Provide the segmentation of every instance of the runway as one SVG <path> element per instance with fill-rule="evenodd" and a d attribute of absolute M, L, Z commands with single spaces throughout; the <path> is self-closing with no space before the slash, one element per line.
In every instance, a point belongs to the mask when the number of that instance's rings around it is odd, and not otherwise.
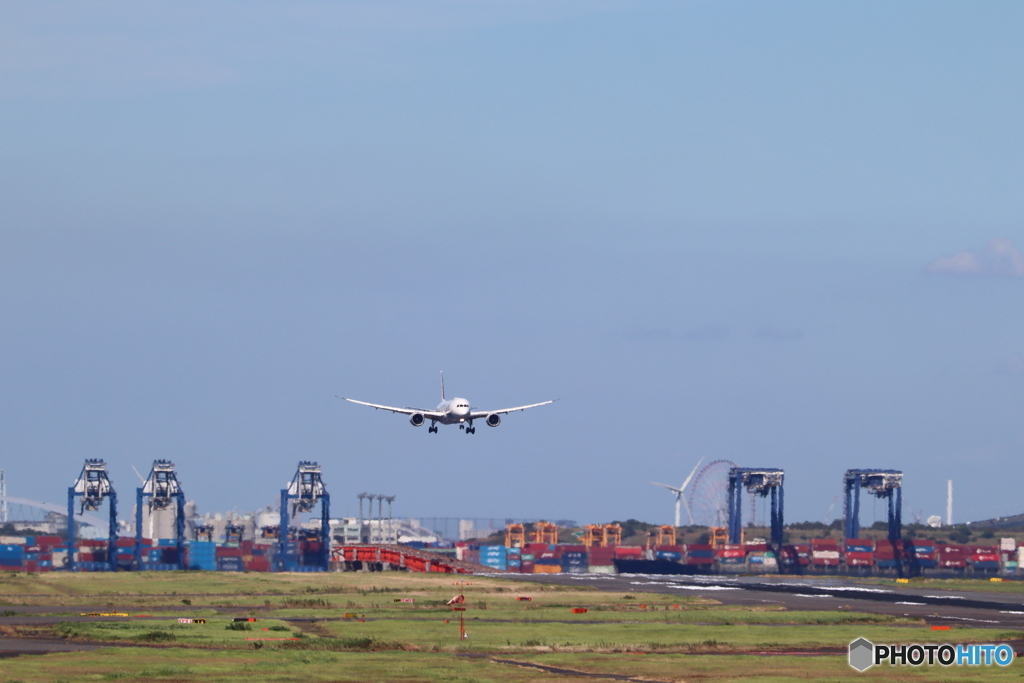
<path fill-rule="evenodd" d="M 790 610 L 841 610 L 921 618 L 931 625 L 955 625 L 985 628 L 1024 630 L 1024 594 L 948 591 L 913 585 L 894 587 L 859 584 L 842 578 L 798 577 L 739 577 L 723 576 L 564 574 L 500 574 L 504 578 L 528 582 L 551 583 L 566 585 L 590 585 L 603 591 L 642 592 L 697 596 L 716 600 L 727 605 L 778 604 Z"/>

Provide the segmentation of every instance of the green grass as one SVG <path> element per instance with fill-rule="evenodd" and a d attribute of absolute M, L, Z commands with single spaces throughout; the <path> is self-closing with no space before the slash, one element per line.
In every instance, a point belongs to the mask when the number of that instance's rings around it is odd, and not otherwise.
<path fill-rule="evenodd" d="M 748 652 L 786 652 L 842 648 L 860 636 L 877 642 L 1000 641 L 1024 635 L 958 627 L 937 635 L 918 620 L 844 611 L 787 611 L 778 605 L 724 606 L 711 599 L 639 593 L 605 593 L 590 587 L 521 583 L 489 578 L 404 574 L 261 575 L 154 572 L 1 577 L 0 598 L 11 604 L 51 606 L 53 612 L 79 617 L 77 606 L 105 606 L 134 615 L 153 614 L 156 618 L 88 619 L 45 626 L 0 627 L 5 636 L 51 636 L 75 642 L 122 643 L 126 647 L 1 659 L 0 683 L 127 680 L 280 681 L 502 681 L 576 680 L 513 664 L 496 663 L 494 658 L 537 663 L 590 673 L 617 673 L 659 681 L 696 679 L 776 681 L 791 680 L 831 680 L 852 675 L 843 655 L 800 657 L 791 655 L 753 656 Z M 1021 680 L 1019 664 L 1007 669 L 874 669 L 859 677 L 901 680 Z M 467 641 L 458 638 L 458 613 L 444 603 L 459 592 L 465 594 Z M 178 616 L 207 618 L 207 624 L 179 624 Z M 256 622 L 233 622 L 239 616 L 256 617 Z M 587 607 L 585 614 L 572 614 L 573 607 Z"/>

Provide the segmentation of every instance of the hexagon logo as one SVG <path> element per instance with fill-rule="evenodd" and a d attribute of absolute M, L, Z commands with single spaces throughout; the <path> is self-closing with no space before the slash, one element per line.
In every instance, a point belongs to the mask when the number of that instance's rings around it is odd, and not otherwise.
<path fill-rule="evenodd" d="M 864 638 L 860 638 L 849 643 L 849 650 L 848 661 L 850 666 L 860 672 L 862 672 L 874 665 L 874 644 Z"/>

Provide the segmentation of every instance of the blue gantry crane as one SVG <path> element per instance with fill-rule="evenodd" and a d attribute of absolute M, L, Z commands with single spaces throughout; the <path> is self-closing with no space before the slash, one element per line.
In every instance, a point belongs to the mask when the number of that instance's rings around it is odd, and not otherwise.
<path fill-rule="evenodd" d="M 105 461 L 101 459 L 86 459 L 82 470 L 76 481 L 68 490 L 68 513 L 67 520 L 68 560 L 67 567 L 69 571 L 75 571 L 75 497 L 81 497 L 80 512 L 97 511 L 103 502 L 104 498 L 108 498 L 109 519 L 107 561 L 111 572 L 117 569 L 117 495 L 107 474 Z"/>
<path fill-rule="evenodd" d="M 146 569 L 146 564 L 142 558 L 143 526 L 143 498 L 148 499 L 147 503 L 151 517 L 155 511 L 167 510 L 174 503 L 176 507 L 175 530 L 177 553 L 177 566 L 179 570 L 185 569 L 184 557 L 185 541 L 185 496 L 177 478 L 174 464 L 168 460 L 159 459 L 154 461 L 149 476 L 141 487 L 137 488 L 136 499 L 136 532 L 133 567 L 137 569 Z"/>
<path fill-rule="evenodd" d="M 860 488 L 867 488 L 869 492 L 879 498 L 887 500 L 888 514 L 888 539 L 895 542 L 901 538 L 902 515 L 902 472 L 894 470 L 868 469 L 849 469 L 844 476 L 844 487 L 845 539 L 855 539 L 859 537 Z"/>
<path fill-rule="evenodd" d="M 778 555 L 783 539 L 783 520 L 784 492 L 783 487 L 784 471 L 776 468 L 754 468 L 734 467 L 729 470 L 729 490 L 728 494 L 729 516 L 729 541 L 732 545 L 741 543 L 742 533 L 742 497 L 743 489 L 762 497 L 770 496 L 770 524 L 771 534 L 770 543 L 774 552 Z"/>
<path fill-rule="evenodd" d="M 278 556 L 274 566 L 279 571 L 290 571 L 296 569 L 298 564 L 298 556 L 294 546 L 289 543 L 289 520 L 298 513 L 311 512 L 319 501 L 321 508 L 320 549 L 319 564 L 325 571 L 329 568 L 330 550 L 330 498 L 322 479 L 320 466 L 314 461 L 300 461 L 295 476 L 287 488 L 281 489 L 280 500 L 280 523 L 278 535 Z"/>

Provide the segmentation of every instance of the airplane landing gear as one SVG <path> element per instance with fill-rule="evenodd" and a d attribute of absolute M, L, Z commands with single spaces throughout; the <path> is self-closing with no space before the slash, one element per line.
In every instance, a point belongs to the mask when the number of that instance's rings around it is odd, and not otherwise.
<path fill-rule="evenodd" d="M 468 426 L 466 429 L 466 433 L 469 434 L 475 434 L 475 427 L 473 427 L 472 422 L 473 421 L 470 421 Z"/>
<path fill-rule="evenodd" d="M 436 433 L 438 432 L 438 428 L 435 423 L 432 422 L 431 426 L 428 429 L 428 433 Z"/>

